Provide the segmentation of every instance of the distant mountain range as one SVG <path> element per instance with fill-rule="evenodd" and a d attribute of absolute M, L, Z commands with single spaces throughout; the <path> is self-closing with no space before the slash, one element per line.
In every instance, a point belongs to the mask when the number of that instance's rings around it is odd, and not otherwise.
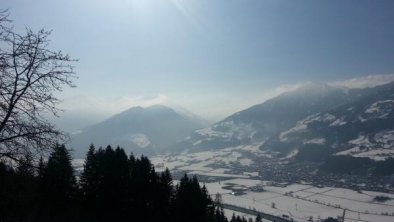
<path fill-rule="evenodd" d="M 165 148 L 181 140 L 197 129 L 208 126 L 207 121 L 201 119 L 193 115 L 181 114 L 168 107 L 160 105 L 155 105 L 147 108 L 139 107 L 133 107 L 106 120 L 98 124 L 87 127 L 78 132 L 71 135 L 71 146 L 74 151 L 74 156 L 79 158 L 84 157 L 90 144 L 93 143 L 96 147 L 109 145 L 116 146 L 118 145 L 122 147 L 128 152 L 132 152 L 137 155 L 141 154 L 150 155 L 158 152 L 162 152 Z"/>
<path fill-rule="evenodd" d="M 284 158 L 313 161 L 329 156 L 337 156 L 346 155 L 356 157 L 367 157 L 374 160 L 383 160 L 389 157 L 394 157 L 394 82 L 370 88 L 350 89 L 330 86 L 322 84 L 309 84 L 294 91 L 288 92 L 232 115 L 212 125 L 208 126 L 207 122 L 189 113 L 175 111 L 169 107 L 158 105 L 145 108 L 135 107 L 114 116 L 98 124 L 85 128 L 80 132 L 71 136 L 75 157 L 83 157 L 90 143 L 94 143 L 97 146 L 118 145 L 132 153 L 149 155 L 167 152 L 195 152 L 247 145 L 259 144 L 260 150 L 268 153 L 274 158 Z"/>
<path fill-rule="evenodd" d="M 318 155 L 350 155 L 356 157 L 366 157 L 377 160 L 382 160 L 394 155 L 394 82 L 372 88 L 356 89 L 348 89 L 316 84 L 310 84 L 297 90 L 285 93 L 279 96 L 235 114 L 206 128 L 197 130 L 183 141 L 179 142 L 173 147 L 175 151 L 182 151 L 187 150 L 191 152 L 260 143 L 260 150 L 268 152 L 274 157 L 283 158 L 283 157 L 296 158 L 304 157 L 311 149 L 315 149 L 316 155 L 310 158 L 322 158 Z"/>

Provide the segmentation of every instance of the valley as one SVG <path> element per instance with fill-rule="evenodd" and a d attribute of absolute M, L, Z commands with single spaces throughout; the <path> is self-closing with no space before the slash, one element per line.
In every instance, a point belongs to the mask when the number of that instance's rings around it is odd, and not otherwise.
<path fill-rule="evenodd" d="M 169 168 L 177 180 L 185 173 L 197 175 L 200 181 L 205 184 L 213 198 L 217 193 L 221 194 L 223 202 L 227 208 L 238 207 L 236 213 L 243 213 L 239 209 L 253 210 L 298 221 L 317 221 L 321 218 L 334 217 L 340 217 L 346 208 L 346 221 L 392 221 L 394 217 L 394 187 L 388 182 L 388 178 L 376 177 L 372 178 L 352 175 L 342 175 L 330 174 L 320 175 L 316 173 L 316 167 L 309 164 L 288 164 L 286 160 L 276 161 L 257 149 L 258 145 L 223 149 L 219 151 L 208 151 L 196 153 L 153 157 L 152 162 L 158 171 Z M 377 196 L 388 196 L 390 200 L 382 203 L 373 200 Z M 227 216 L 231 217 L 233 210 L 227 210 Z M 252 217 L 252 215 L 245 214 L 246 217 Z"/>
<path fill-rule="evenodd" d="M 152 161 L 158 171 L 164 170 L 166 167 L 176 175 L 181 175 L 185 173 L 198 175 L 206 181 L 231 178 L 235 177 L 240 178 L 250 178 L 262 180 L 269 180 L 275 183 L 284 185 L 295 183 L 302 183 L 317 186 L 328 186 L 346 188 L 357 190 L 365 190 L 385 192 L 394 192 L 393 180 L 393 176 L 388 176 L 384 177 L 380 176 L 343 174 L 325 173 L 318 170 L 320 164 L 311 162 L 296 162 L 285 158 L 281 159 L 272 158 L 271 154 L 258 150 L 259 145 L 249 145 L 223 149 L 219 151 L 207 151 L 195 153 L 175 155 L 165 155 L 153 157 Z"/>
<path fill-rule="evenodd" d="M 394 0 L 307 1 L 238 0 L 123 0 L 105 1 L 89 0 L 53 1 L 1 0 L 0 13 L 0 222 L 128 222 L 132 221 L 155 222 L 394 222 Z"/>
<path fill-rule="evenodd" d="M 267 214 L 268 220 L 291 221 L 318 221 L 329 217 L 340 218 L 344 212 L 346 221 L 377 221 L 388 222 L 394 220 L 394 146 L 393 128 L 394 124 L 394 82 L 370 88 L 356 89 L 346 89 L 316 84 L 311 84 L 291 92 L 288 92 L 234 114 L 214 124 L 199 128 L 195 119 L 190 119 L 167 107 L 157 106 L 142 108 L 132 108 L 85 130 L 82 134 L 73 136 L 100 142 L 111 141 L 126 148 L 127 152 L 148 155 L 157 172 L 161 172 L 168 168 L 176 181 L 181 179 L 184 174 L 196 175 L 201 183 L 205 184 L 213 199 L 219 193 L 222 199 L 226 214 L 230 218 L 234 212 L 249 217 L 254 217 L 259 213 Z M 75 159 L 74 166 L 79 173 L 83 168 L 83 160 Z M 101 132 L 103 136 L 96 140 L 97 132 Z M 171 121 L 176 122 L 175 126 L 171 127 Z"/>

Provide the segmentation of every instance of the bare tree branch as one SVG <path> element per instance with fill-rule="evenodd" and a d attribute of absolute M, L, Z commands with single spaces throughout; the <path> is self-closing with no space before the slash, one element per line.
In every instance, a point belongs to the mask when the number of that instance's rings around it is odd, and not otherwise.
<path fill-rule="evenodd" d="M 42 30 L 35 32 L 27 28 L 24 34 L 15 33 L 12 28 L 11 22 L 8 18 L 8 11 L 0 11 L 0 159 L 7 158 L 16 161 L 28 154 L 41 154 L 53 148 L 59 143 L 65 140 L 64 134 L 58 130 L 47 120 L 43 117 L 45 112 L 56 116 L 60 110 L 57 107 L 59 100 L 54 93 L 62 90 L 64 86 L 74 87 L 73 81 L 76 77 L 72 64 L 77 61 L 59 51 L 53 51 L 49 49 L 49 41 L 50 31 Z"/>

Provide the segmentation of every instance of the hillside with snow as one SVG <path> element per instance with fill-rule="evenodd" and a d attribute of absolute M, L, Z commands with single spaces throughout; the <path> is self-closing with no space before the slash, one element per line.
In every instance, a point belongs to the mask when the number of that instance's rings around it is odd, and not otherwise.
<path fill-rule="evenodd" d="M 175 150 L 193 152 L 208 150 L 213 150 L 244 145 L 262 144 L 260 150 L 269 153 L 274 157 L 295 157 L 299 152 L 307 148 L 315 147 L 326 150 L 322 155 L 349 155 L 355 157 L 367 157 L 377 161 L 386 159 L 394 156 L 394 82 L 369 88 L 353 89 L 314 84 L 310 84 L 294 91 L 285 93 L 279 96 L 235 114 L 209 127 L 197 130 L 175 146 Z"/>

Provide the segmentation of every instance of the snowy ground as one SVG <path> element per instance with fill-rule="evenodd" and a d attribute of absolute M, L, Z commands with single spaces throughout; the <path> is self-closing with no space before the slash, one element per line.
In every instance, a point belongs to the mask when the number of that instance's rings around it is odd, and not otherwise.
<path fill-rule="evenodd" d="M 348 189 L 328 187 L 318 188 L 310 185 L 294 184 L 286 186 L 268 181 L 262 181 L 258 179 L 258 172 L 247 171 L 249 165 L 253 165 L 254 161 L 244 154 L 252 153 L 259 157 L 265 154 L 255 148 L 259 145 L 257 143 L 256 147 L 250 146 L 230 148 L 216 151 L 211 151 L 173 156 L 158 156 L 150 159 L 158 171 L 164 170 L 167 166 L 172 172 L 184 172 L 204 176 L 208 176 L 215 179 L 205 183 L 209 191 L 213 196 L 217 193 L 221 194 L 224 203 L 233 205 L 249 209 L 254 209 L 266 213 L 279 216 L 287 215 L 297 221 L 306 221 L 312 219 L 316 221 L 330 217 L 336 218 L 343 214 L 344 209 L 346 209 L 346 221 L 394 222 L 394 194 L 383 193 L 364 191 L 358 192 Z M 378 195 L 392 198 L 391 200 L 381 203 L 372 201 Z M 228 217 L 232 216 L 233 211 L 227 209 L 225 212 Z M 238 212 L 239 215 L 243 215 L 247 218 L 254 218 L 254 216 L 244 214 Z M 240 165 L 244 170 L 239 171 Z"/>
<path fill-rule="evenodd" d="M 231 179 L 218 182 L 209 183 L 205 183 L 210 193 L 213 194 L 220 193 L 224 203 L 230 204 L 248 209 L 255 209 L 262 212 L 280 216 L 286 215 L 297 221 L 306 221 L 311 218 L 316 222 L 321 218 L 333 217 L 336 218 L 342 215 L 345 208 L 346 210 L 346 221 L 369 221 L 390 222 L 394 221 L 394 201 L 393 199 L 384 203 L 373 202 L 373 198 L 378 195 L 382 195 L 394 198 L 394 195 L 374 192 L 358 192 L 347 189 L 333 188 L 329 187 L 319 188 L 306 185 L 294 184 L 286 187 L 270 186 L 270 182 L 250 179 Z M 234 196 L 234 192 L 227 187 L 230 183 L 237 191 L 239 187 L 244 187 L 244 194 Z M 265 191 L 251 191 L 254 186 L 262 186 Z"/>

